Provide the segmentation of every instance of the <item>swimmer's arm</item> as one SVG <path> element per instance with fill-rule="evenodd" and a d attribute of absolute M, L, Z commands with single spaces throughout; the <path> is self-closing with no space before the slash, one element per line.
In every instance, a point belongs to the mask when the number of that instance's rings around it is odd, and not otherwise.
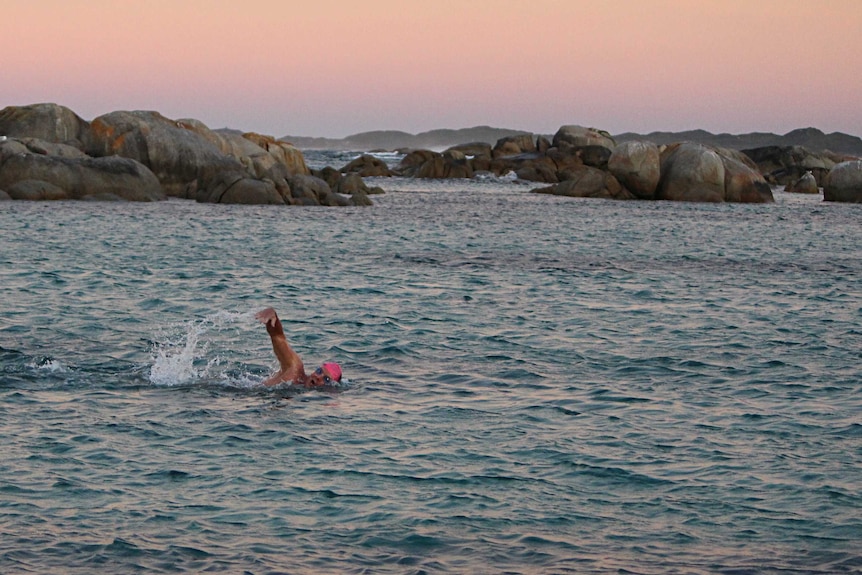
<path fill-rule="evenodd" d="M 273 308 L 267 308 L 256 315 L 257 319 L 266 326 L 267 331 L 271 338 L 273 349 L 280 365 L 280 371 L 265 381 L 265 385 L 274 385 L 286 381 L 291 382 L 304 376 L 304 367 L 301 359 L 288 343 L 278 316 Z"/>

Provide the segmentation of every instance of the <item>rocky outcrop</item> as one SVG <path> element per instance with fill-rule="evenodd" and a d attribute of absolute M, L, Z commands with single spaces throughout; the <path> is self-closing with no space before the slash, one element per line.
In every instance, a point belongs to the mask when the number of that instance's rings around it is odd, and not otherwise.
<path fill-rule="evenodd" d="M 532 135 L 526 134 L 521 135 L 515 135 L 502 138 L 497 141 L 492 151 L 491 158 L 497 158 L 536 152 L 536 146 Z"/>
<path fill-rule="evenodd" d="M 71 110 L 63 106 L 45 103 L 22 106 L 9 106 L 0 111 L 0 136 L 22 139 L 33 138 L 52 143 L 65 144 L 83 151 L 90 137 L 90 125 Z"/>
<path fill-rule="evenodd" d="M 607 168 L 625 188 L 638 198 L 648 200 L 654 199 L 660 178 L 660 155 L 658 147 L 651 142 L 629 141 L 616 146 L 608 159 Z"/>
<path fill-rule="evenodd" d="M 560 127 L 553 138 L 553 146 L 562 149 L 572 148 L 577 149 L 593 146 L 603 147 L 612 151 L 616 146 L 615 140 L 605 131 L 574 125 L 568 125 Z"/>
<path fill-rule="evenodd" d="M 372 155 L 366 154 L 360 156 L 341 168 L 340 172 L 344 174 L 355 174 L 361 177 L 391 177 L 393 173 L 384 161 Z"/>
<path fill-rule="evenodd" d="M 737 203 L 773 203 L 774 199 L 771 188 L 759 172 L 739 157 L 737 153 L 723 149 L 716 149 L 721 158 L 725 171 L 724 196 L 722 201 Z"/>
<path fill-rule="evenodd" d="M 351 205 L 350 200 L 332 191 L 327 182 L 320 178 L 308 175 L 297 175 L 292 177 L 289 181 L 292 199 L 291 203 L 295 205 L 313 205 L 336 206 L 340 205 L 344 206 Z"/>
<path fill-rule="evenodd" d="M 805 194 L 819 194 L 819 188 L 815 178 L 811 172 L 806 172 L 802 177 L 793 182 L 787 184 L 785 188 L 785 192 Z"/>
<path fill-rule="evenodd" d="M 862 160 L 854 160 L 840 163 L 833 168 L 828 175 L 824 187 L 824 200 L 835 202 L 862 203 Z"/>
<path fill-rule="evenodd" d="M 101 116 L 91 121 L 92 139 L 86 151 L 94 157 L 115 155 L 136 160 L 147 166 L 158 178 L 167 195 L 191 199 L 201 184 L 215 181 L 217 174 L 243 171 L 243 165 L 237 158 L 223 154 L 213 143 L 200 136 L 196 130 L 186 128 L 184 123 L 170 120 L 157 112 L 141 111 L 118 111 Z"/>
<path fill-rule="evenodd" d="M 504 159 L 498 162 L 497 167 L 498 174 L 508 173 L 513 171 L 519 179 L 528 181 L 548 183 L 556 183 L 561 181 L 559 173 L 559 167 L 555 161 L 546 155 L 535 153 L 530 154 L 524 154 Z"/>
<path fill-rule="evenodd" d="M 118 111 L 103 115 L 88 123 L 66 108 L 48 103 L 34 106 L 10 107 L 0 111 L 0 137 L 22 146 L 23 160 L 8 163 L 0 177 L 26 183 L 8 187 L 9 196 L 34 199 L 60 197 L 59 188 L 68 199 L 96 197 L 134 199 L 156 199 L 165 195 L 207 202 L 267 204 L 306 204 L 317 198 L 325 205 L 356 205 L 369 203 L 367 198 L 343 198 L 329 190 L 309 193 L 306 186 L 300 185 L 298 195 L 294 195 L 289 180 L 295 176 L 308 176 L 310 172 L 300 151 L 289 143 L 262 134 L 212 130 L 194 119 L 172 120 L 152 111 Z M 155 195 L 148 188 L 153 176 L 161 189 Z M 73 164 L 82 175 L 78 181 L 72 177 Z"/>
<path fill-rule="evenodd" d="M 774 201 L 771 190 L 762 175 L 733 155 L 724 150 L 691 143 L 683 143 L 669 146 L 661 156 L 661 175 L 655 199 L 678 201 L 709 202 L 749 202 L 760 203 Z"/>
<path fill-rule="evenodd" d="M 836 164 L 834 156 L 829 153 L 814 153 L 805 148 L 798 146 L 768 146 L 764 147 L 744 150 L 742 152 L 753 161 L 769 183 L 776 185 L 786 185 L 796 181 L 810 171 L 817 183 L 821 187 L 825 177 Z"/>
<path fill-rule="evenodd" d="M 39 200 L 119 199 L 133 201 L 152 201 L 166 199 L 155 175 L 145 166 L 134 160 L 114 156 L 99 158 L 84 156 L 75 157 L 53 156 L 34 152 L 24 142 L 6 137 L 0 144 L 0 186 L 12 199 Z"/>
<path fill-rule="evenodd" d="M 725 180 L 724 165 L 717 153 L 701 145 L 684 143 L 670 146 L 661 157 L 661 177 L 656 195 L 656 199 L 676 201 L 722 202 L 724 198 L 724 184 Z"/>
<path fill-rule="evenodd" d="M 367 195 L 372 194 L 376 195 L 384 193 L 381 187 L 376 187 L 370 188 L 359 174 L 355 173 L 350 173 L 336 179 L 335 183 L 330 183 L 330 187 L 333 192 L 348 196 L 354 196 L 358 194 L 363 194 Z"/>
<path fill-rule="evenodd" d="M 474 143 L 451 148 L 442 154 L 427 150 L 415 150 L 408 153 L 394 171 L 403 177 L 436 178 L 470 177 L 474 174 L 488 172 L 500 176 L 513 171 L 519 179 L 559 185 L 534 190 L 535 192 L 569 196 L 626 199 L 660 199 L 676 201 L 761 203 L 774 201 L 770 187 L 749 156 L 735 150 L 716 148 L 690 143 L 679 143 L 665 148 L 663 154 L 654 143 L 629 141 L 618 146 L 605 132 L 574 126 L 564 126 L 556 133 L 553 143 L 522 135 L 503 138 L 492 148 Z"/>
<path fill-rule="evenodd" d="M 533 193 L 537 193 L 571 197 L 615 199 L 634 199 L 633 195 L 622 187 L 612 174 L 589 166 L 582 166 L 577 170 L 573 171 L 571 178 L 556 185 L 550 187 L 533 190 Z"/>
<path fill-rule="evenodd" d="M 283 167 L 288 175 L 309 175 L 310 171 L 301 152 L 291 144 L 285 141 L 277 140 L 270 136 L 253 133 L 245 133 L 240 137 L 245 141 L 250 142 L 259 150 L 263 150 L 267 154 L 249 153 L 244 156 L 252 159 L 252 163 L 255 167 L 255 174 L 259 177 L 266 177 L 272 173 L 273 167 L 277 165 Z M 242 162 L 243 156 L 238 156 Z M 233 139 L 238 137 L 232 134 Z"/>
<path fill-rule="evenodd" d="M 199 202 L 206 203 L 241 204 L 268 204 L 283 205 L 289 202 L 290 189 L 285 185 L 279 190 L 273 181 L 256 179 L 241 171 L 229 172 L 225 171 L 214 174 L 206 183 L 196 190 L 194 198 Z M 288 197 L 287 202 L 283 194 L 286 190 Z"/>
<path fill-rule="evenodd" d="M 473 142 L 469 143 L 461 144 L 449 147 L 446 151 L 455 151 L 460 152 L 469 157 L 485 157 L 490 158 L 493 152 L 493 148 L 490 144 L 483 142 Z"/>
<path fill-rule="evenodd" d="M 71 158 L 78 159 L 87 157 L 87 155 L 79 149 L 71 145 L 46 141 L 36 138 L 15 138 L 22 144 L 32 153 L 37 154 L 65 158 Z"/>
<path fill-rule="evenodd" d="M 448 150 L 442 153 L 426 150 L 414 150 L 405 156 L 394 171 L 404 177 L 427 178 L 471 178 L 474 173 L 472 162 L 461 152 L 454 150 Z"/>

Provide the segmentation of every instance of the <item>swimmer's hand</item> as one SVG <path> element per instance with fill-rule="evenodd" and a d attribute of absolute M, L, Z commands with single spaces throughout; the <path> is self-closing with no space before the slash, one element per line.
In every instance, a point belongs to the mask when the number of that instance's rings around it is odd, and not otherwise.
<path fill-rule="evenodd" d="M 273 307 L 269 307 L 261 311 L 256 314 L 255 317 L 258 321 L 264 324 L 268 324 L 271 322 L 275 323 L 278 319 L 276 312 Z"/>
<path fill-rule="evenodd" d="M 283 330 L 279 319 L 275 311 L 271 306 L 259 312 L 255 316 L 257 320 L 266 325 L 267 331 L 271 336 L 276 336 L 280 335 L 283 336 Z"/>

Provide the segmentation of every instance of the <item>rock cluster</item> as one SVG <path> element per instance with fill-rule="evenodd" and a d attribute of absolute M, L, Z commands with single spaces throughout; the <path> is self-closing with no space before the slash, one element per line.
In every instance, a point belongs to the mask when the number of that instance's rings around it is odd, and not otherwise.
<path fill-rule="evenodd" d="M 681 143 L 661 147 L 649 142 L 630 141 L 617 145 L 611 136 L 603 131 L 577 126 L 562 126 L 550 142 L 546 138 L 523 135 L 502 138 L 495 145 L 469 144 L 452 148 L 440 153 L 422 149 L 409 152 L 394 171 L 401 176 L 432 178 L 472 177 L 478 173 L 490 172 L 498 176 L 513 172 L 521 179 L 552 184 L 534 192 L 576 197 L 714 202 L 774 202 L 771 188 L 752 161 L 741 152 L 691 143 Z"/>
<path fill-rule="evenodd" d="M 520 134 L 502 137 L 493 146 L 482 141 L 458 145 L 441 152 L 422 149 L 410 150 L 394 170 L 373 155 L 363 155 L 341 168 L 310 171 L 301 152 L 291 144 L 265 135 L 227 130 L 212 130 L 197 120 L 172 120 L 152 111 L 114 111 L 87 122 L 67 108 L 50 103 L 0 109 L 0 199 L 52 200 L 81 199 L 151 201 L 174 197 L 213 203 L 315 205 L 371 205 L 370 195 L 384 191 L 368 187 L 362 178 L 394 176 L 421 178 L 471 178 L 481 175 L 515 175 L 518 179 L 550 185 L 532 191 L 574 197 L 711 202 L 774 202 L 770 185 L 786 185 L 787 192 L 818 193 L 821 186 L 827 201 L 862 202 L 862 162 L 827 152 L 816 154 L 798 146 L 772 146 L 739 151 L 690 142 L 659 145 L 646 141 L 626 141 L 618 145 L 607 132 L 573 125 L 562 126 L 552 138 Z"/>
<path fill-rule="evenodd" d="M 109 113 L 87 122 L 67 108 L 52 103 L 0 109 L 0 187 L 8 197 L 15 199 L 117 199 L 145 201 L 176 197 L 220 203 L 315 205 L 368 205 L 367 190 L 358 188 L 349 196 L 333 191 L 325 181 L 312 178 L 301 152 L 290 144 L 261 134 L 211 130 L 197 120 L 171 120 L 154 111 L 121 111 Z"/>
<path fill-rule="evenodd" d="M 800 146 L 768 146 L 743 150 L 742 152 L 751 159 L 770 184 L 785 186 L 794 183 L 800 179 L 807 173 L 811 173 L 818 186 L 822 186 L 826 176 L 832 168 L 839 163 L 848 159 L 847 157 L 829 152 L 816 153 Z"/>

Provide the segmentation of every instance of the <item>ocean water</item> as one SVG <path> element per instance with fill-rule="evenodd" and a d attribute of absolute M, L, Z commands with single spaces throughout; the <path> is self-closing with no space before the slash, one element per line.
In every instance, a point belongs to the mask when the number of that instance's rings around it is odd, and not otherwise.
<path fill-rule="evenodd" d="M 862 569 L 862 206 L 822 203 L 822 198 L 778 193 L 773 205 L 719 205 L 581 200 L 528 194 L 529 186 L 503 180 L 449 182 L 377 180 L 388 192 L 370 208 L 289 208 L 205 205 L 176 200 L 154 204 L 5 202 L 0 205 L 0 573 L 176 573 L 851 573 Z M 291 342 L 308 364 L 341 361 L 348 381 L 340 390 L 304 391 L 259 385 L 276 365 L 266 333 L 252 315 L 266 305 L 278 309 Z"/>

